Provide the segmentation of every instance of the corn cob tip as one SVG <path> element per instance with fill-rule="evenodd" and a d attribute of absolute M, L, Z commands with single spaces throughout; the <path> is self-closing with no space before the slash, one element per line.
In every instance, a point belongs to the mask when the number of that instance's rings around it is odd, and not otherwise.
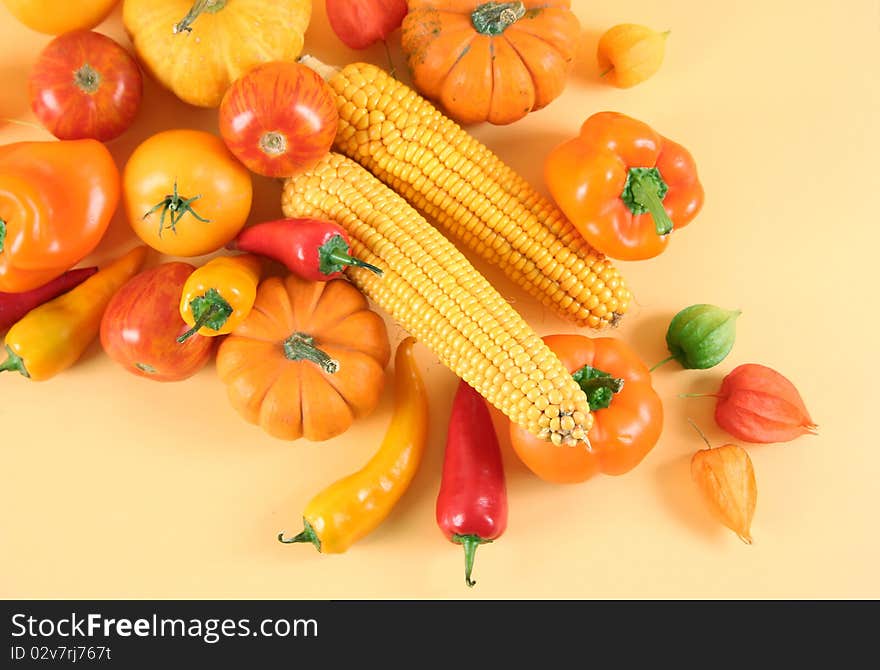
<path fill-rule="evenodd" d="M 309 54 L 303 54 L 296 60 L 298 62 L 314 71 L 326 81 L 328 81 L 340 71 L 340 68 L 327 64 L 315 57 Z"/>

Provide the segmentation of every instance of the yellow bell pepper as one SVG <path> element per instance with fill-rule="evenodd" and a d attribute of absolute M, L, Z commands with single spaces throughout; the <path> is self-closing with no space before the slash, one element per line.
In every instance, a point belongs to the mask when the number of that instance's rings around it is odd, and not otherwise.
<path fill-rule="evenodd" d="M 5 340 L 8 357 L 0 366 L 0 371 L 17 371 L 34 382 L 49 379 L 73 365 L 99 333 L 102 316 L 113 295 L 140 270 L 148 251 L 147 246 L 138 246 L 69 292 L 31 311 L 8 331 Z"/>
<path fill-rule="evenodd" d="M 415 340 L 410 337 L 399 344 L 395 358 L 394 410 L 390 426 L 378 451 L 362 469 L 336 482 L 315 496 L 308 504 L 303 515 L 305 530 L 294 538 L 285 538 L 283 531 L 277 538 L 284 543 L 311 542 L 321 553 L 342 553 L 381 524 L 408 488 L 420 465 L 428 436 L 428 401 L 423 381 L 417 368 L 413 351 Z"/>
<path fill-rule="evenodd" d="M 230 333 L 246 319 L 253 307 L 262 270 L 259 258 L 253 255 L 246 254 L 236 256 L 215 258 L 191 274 L 183 287 L 179 309 L 182 319 L 192 328 L 177 339 L 180 344 L 196 333 L 209 337 Z"/>

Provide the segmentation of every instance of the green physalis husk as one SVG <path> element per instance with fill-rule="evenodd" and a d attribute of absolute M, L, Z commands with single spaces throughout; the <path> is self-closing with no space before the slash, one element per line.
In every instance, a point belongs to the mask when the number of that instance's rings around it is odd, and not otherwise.
<path fill-rule="evenodd" d="M 729 353 L 734 345 L 736 334 L 735 324 L 741 310 L 726 310 L 710 304 L 697 304 L 686 308 L 675 315 L 670 324 L 666 336 L 667 347 L 672 355 L 659 364 L 675 359 L 686 369 L 709 369 L 720 363 Z"/>

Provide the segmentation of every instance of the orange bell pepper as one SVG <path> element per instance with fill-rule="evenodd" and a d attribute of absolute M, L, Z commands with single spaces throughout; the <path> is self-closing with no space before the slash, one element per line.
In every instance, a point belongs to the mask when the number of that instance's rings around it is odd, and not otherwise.
<path fill-rule="evenodd" d="M 63 274 L 95 249 L 107 229 L 120 198 L 120 176 L 112 157 L 106 147 L 96 140 L 86 139 L 73 141 L 23 142 L 0 146 L 0 292 L 15 293 L 28 291 L 43 285 Z"/>
<path fill-rule="evenodd" d="M 692 221 L 703 207 L 704 194 L 692 156 L 684 147 L 661 136 L 644 123 L 616 112 L 601 112 L 589 117 L 583 125 L 579 136 L 562 144 L 550 153 L 545 164 L 545 181 L 556 203 L 587 241 L 597 250 L 613 258 L 623 260 L 640 260 L 655 257 L 665 250 L 674 229 L 680 229 Z"/>
<path fill-rule="evenodd" d="M 222 256 L 214 259 L 191 274 L 184 285 L 179 306 L 181 317 L 191 328 L 176 340 L 182 344 L 194 334 L 211 337 L 230 333 L 247 318 L 253 307 L 262 270 L 260 259 L 254 255 L 244 254 L 231 257 Z"/>
<path fill-rule="evenodd" d="M 103 314 L 112 297 L 142 266 L 148 251 L 147 246 L 138 246 L 69 292 L 31 311 L 8 331 L 5 342 L 8 358 L 0 364 L 0 372 L 16 371 L 35 382 L 49 379 L 73 365 L 98 335 Z"/>
<path fill-rule="evenodd" d="M 594 424 L 588 434 L 589 447 L 563 448 L 539 439 L 520 426 L 509 421 L 509 431 L 512 446 L 522 462 L 535 474 L 543 480 L 556 483 L 580 483 L 598 474 L 621 475 L 635 468 L 658 442 L 663 427 L 663 405 L 653 386 L 649 370 L 632 349 L 620 340 L 612 338 L 591 338 L 579 335 L 550 335 L 543 338 L 548 347 L 553 351 L 585 392 L 594 418 Z"/>

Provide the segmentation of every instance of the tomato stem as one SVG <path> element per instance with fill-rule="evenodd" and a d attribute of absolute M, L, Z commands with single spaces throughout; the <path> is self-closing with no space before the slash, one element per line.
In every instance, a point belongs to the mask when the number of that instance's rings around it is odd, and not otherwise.
<path fill-rule="evenodd" d="M 200 14 L 204 11 L 212 13 L 220 11 L 226 4 L 227 0 L 197 0 L 183 19 L 173 27 L 173 33 L 176 34 L 183 32 L 192 32 L 191 25 Z"/>
<path fill-rule="evenodd" d="M 200 216 L 192 207 L 192 203 L 201 198 L 201 194 L 186 200 L 179 195 L 177 181 L 175 181 L 172 194 L 166 195 L 162 202 L 157 204 L 144 214 L 143 219 L 145 220 L 156 211 L 161 210 L 161 215 L 158 232 L 161 239 L 162 231 L 166 228 L 165 223 L 166 214 L 171 213 L 171 222 L 167 227 L 176 234 L 176 226 L 184 216 L 188 213 L 198 220 L 204 223 L 210 223 L 210 220 Z"/>
<path fill-rule="evenodd" d="M 74 74 L 74 81 L 78 88 L 89 94 L 95 94 L 98 90 L 102 79 L 100 73 L 87 63 L 84 63 Z"/>
<path fill-rule="evenodd" d="M 615 69 L 613 65 L 608 68 L 599 74 L 600 78 L 603 78 L 613 71 Z"/>
<path fill-rule="evenodd" d="M 288 148 L 287 139 L 284 134 L 277 131 L 268 131 L 261 136 L 259 142 L 259 147 L 262 152 L 270 156 L 277 156 L 286 153 Z"/>
<path fill-rule="evenodd" d="M 26 377 L 30 377 L 30 376 L 24 364 L 23 359 L 19 356 L 7 345 L 6 347 L 8 358 L 2 363 L 0 363 L 0 372 L 11 371 L 16 371 Z"/>
<path fill-rule="evenodd" d="M 452 542 L 463 545 L 465 556 L 465 581 L 468 587 L 472 587 L 477 583 L 471 578 L 474 564 L 476 550 L 482 544 L 489 543 L 493 540 L 487 540 L 475 535 L 463 535 L 457 534 L 452 537 Z"/>
<path fill-rule="evenodd" d="M 334 374 L 338 371 L 340 366 L 338 361 L 332 358 L 325 352 L 316 347 L 314 337 L 304 333 L 296 332 L 283 342 L 283 347 L 286 358 L 292 361 L 307 360 L 317 364 L 322 370 L 328 374 Z"/>
<path fill-rule="evenodd" d="M 697 432 L 706 444 L 709 449 L 712 449 L 711 445 L 705 435 L 697 425 L 694 421 L 689 418 L 686 419 Z"/>
<path fill-rule="evenodd" d="M 0 216 L 0 252 L 2 252 L 4 248 L 7 231 L 6 223 L 4 219 Z"/>
<path fill-rule="evenodd" d="M 284 538 L 284 531 L 278 534 L 278 541 L 285 544 L 311 542 L 316 547 L 319 552 L 321 551 L 321 542 L 314 530 L 307 520 L 304 519 L 304 530 L 297 535 L 291 538 Z"/>

